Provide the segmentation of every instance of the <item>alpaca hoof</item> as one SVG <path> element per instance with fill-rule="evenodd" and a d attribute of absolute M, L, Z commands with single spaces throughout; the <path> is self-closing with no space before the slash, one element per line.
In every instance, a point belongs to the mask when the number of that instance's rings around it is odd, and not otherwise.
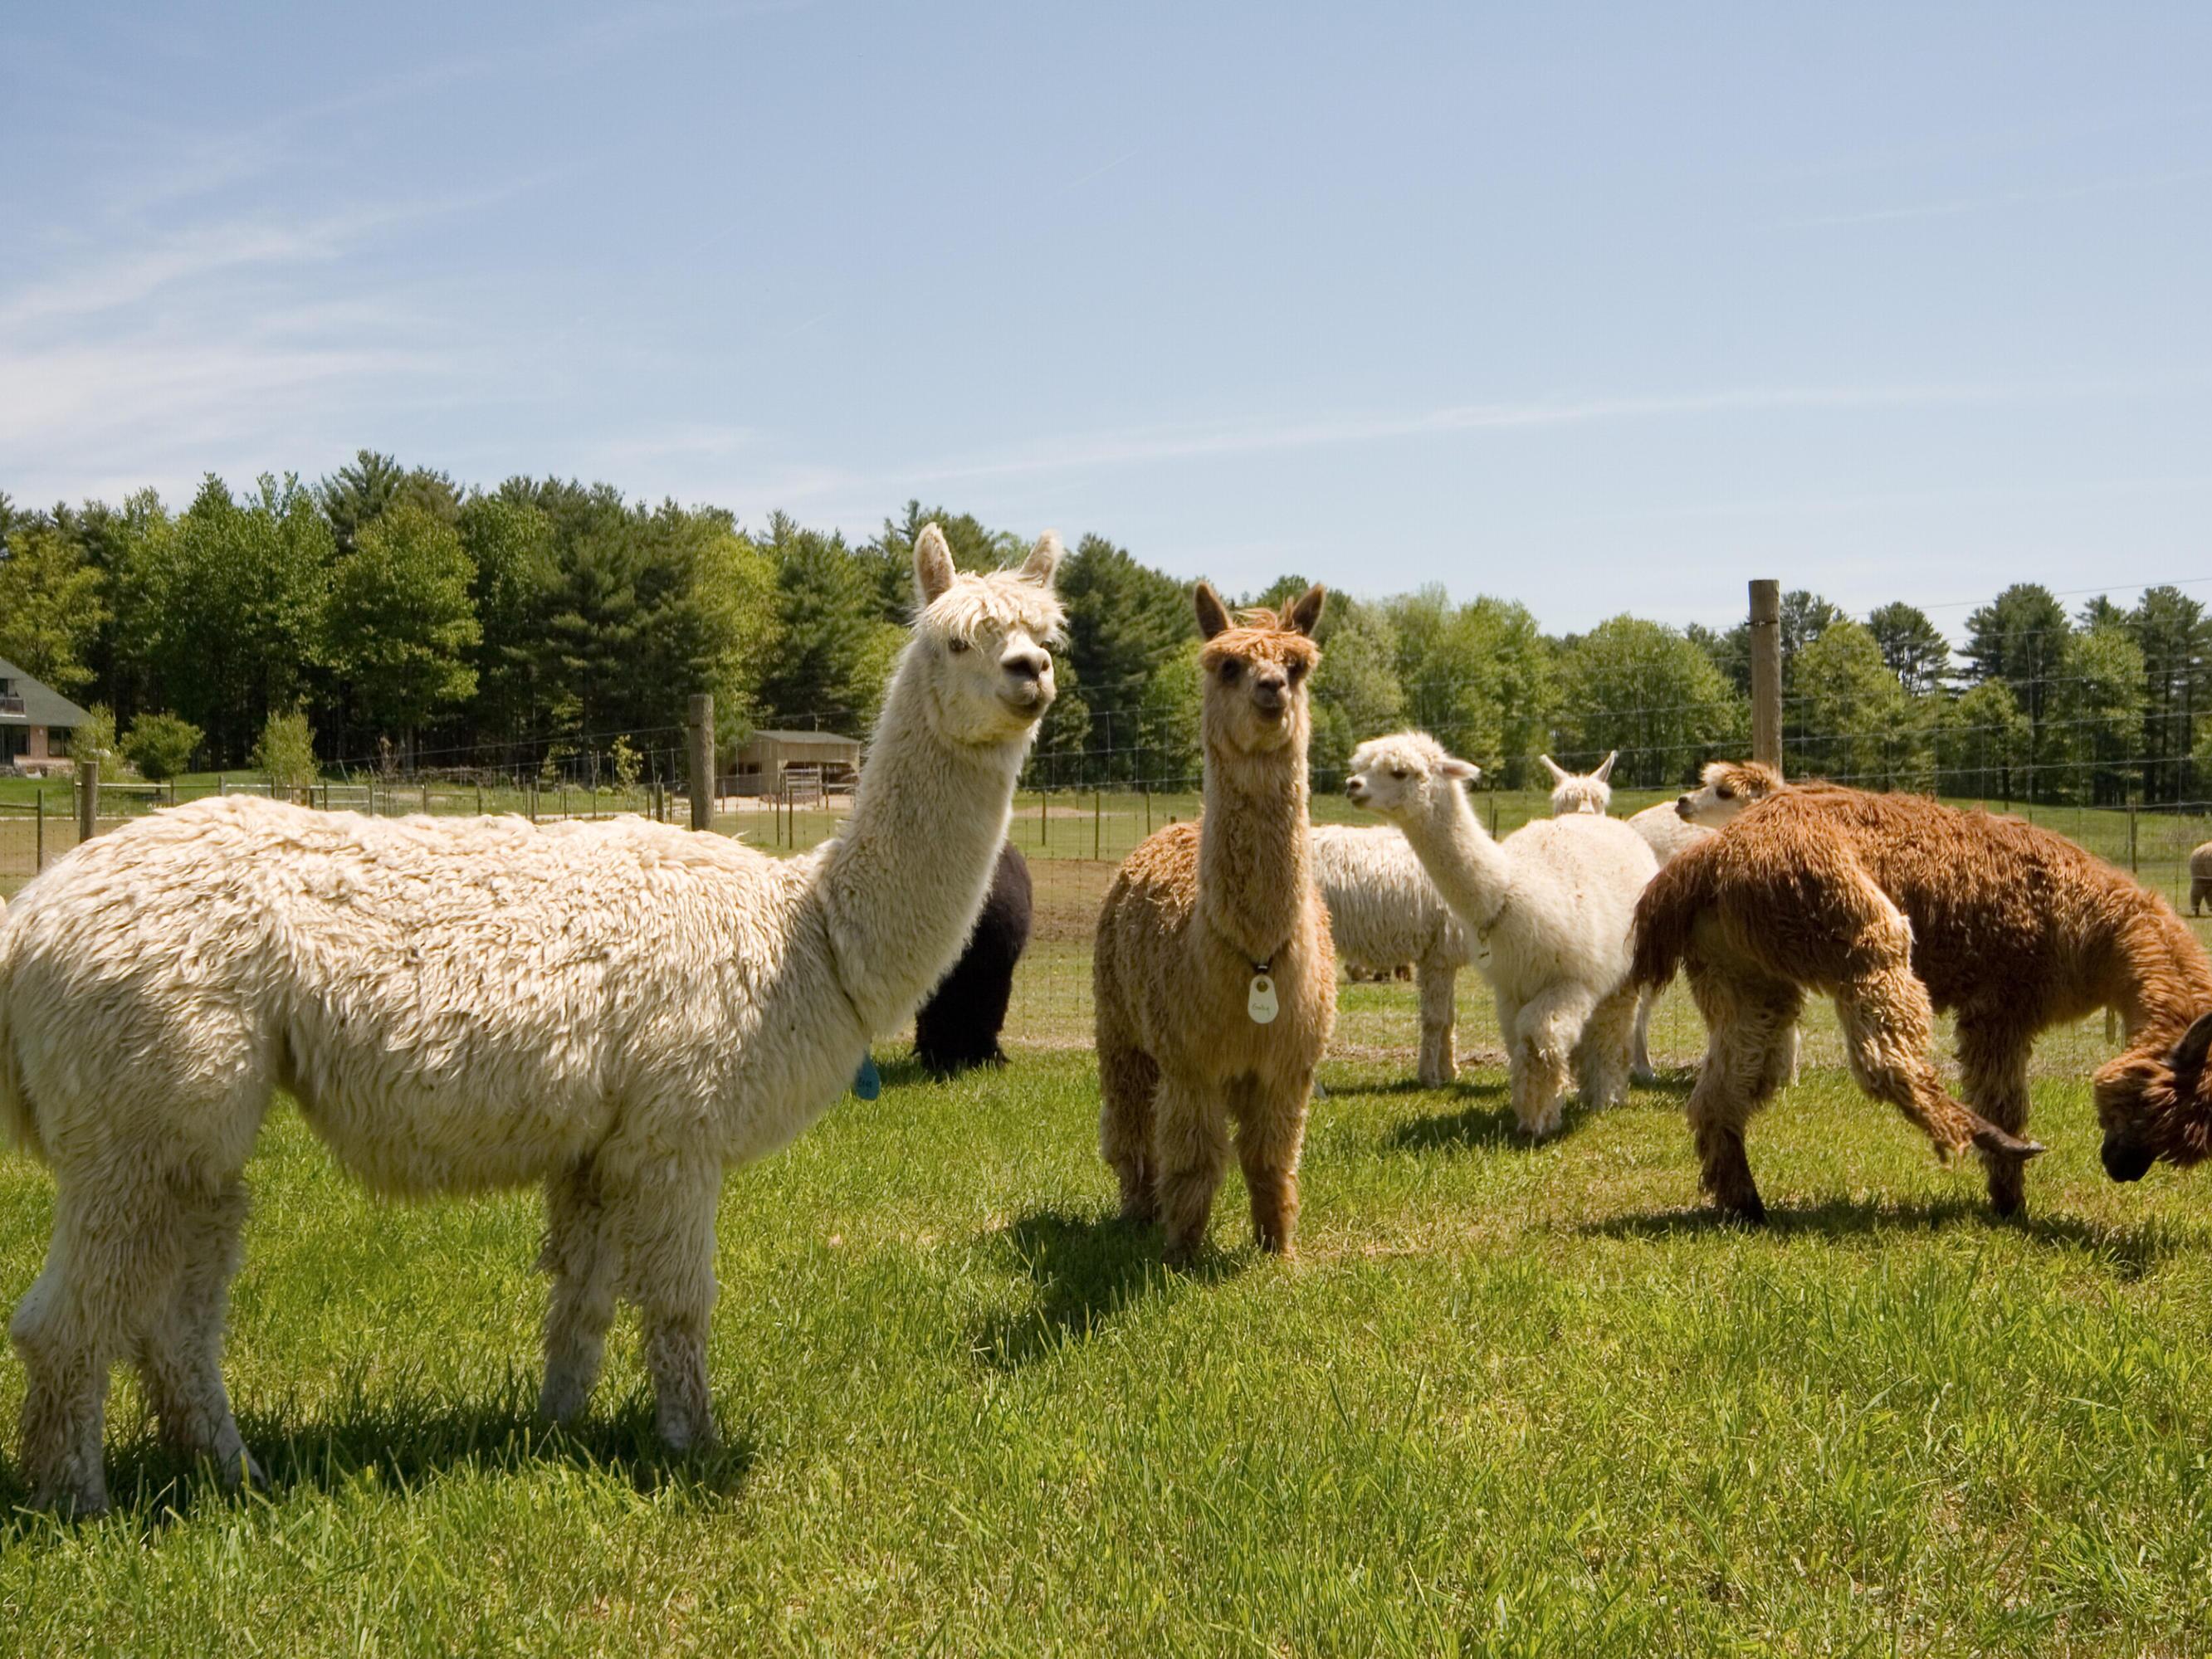
<path fill-rule="evenodd" d="M 1764 1228 L 1768 1222 L 1767 1213 L 1762 1200 L 1754 1194 L 1746 1199 L 1721 1204 L 1720 1208 L 1721 1218 L 1724 1224 L 1748 1230 Z"/>
<path fill-rule="evenodd" d="M 111 1506 L 103 1480 L 59 1486 L 34 1492 L 31 1506 L 67 1522 L 97 1520 L 108 1513 Z"/>
<path fill-rule="evenodd" d="M 1194 1265 L 1200 1250 L 1199 1241 L 1170 1241 L 1164 1245 L 1162 1259 L 1164 1267 L 1179 1273 L 1189 1271 Z"/>
<path fill-rule="evenodd" d="M 222 1485 L 229 1492 L 265 1492 L 270 1485 L 265 1472 L 249 1451 L 241 1446 L 232 1455 L 214 1459 L 214 1466 Z"/>

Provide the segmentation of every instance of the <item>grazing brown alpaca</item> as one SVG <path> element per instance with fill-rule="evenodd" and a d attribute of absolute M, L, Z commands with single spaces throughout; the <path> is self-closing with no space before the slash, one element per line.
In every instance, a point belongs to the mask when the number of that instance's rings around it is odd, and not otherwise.
<path fill-rule="evenodd" d="M 1323 589 L 1315 586 L 1279 616 L 1261 609 L 1235 622 L 1212 587 L 1201 582 L 1194 597 L 1202 634 L 1204 809 L 1199 823 L 1171 825 L 1146 840 L 1122 865 L 1100 912 L 1095 959 L 1096 1041 L 1103 1097 L 1101 1151 L 1119 1177 L 1124 1217 L 1164 1223 L 1167 1261 L 1187 1264 L 1202 1243 L 1230 1148 L 1230 1124 L 1250 1195 L 1255 1231 L 1261 1249 L 1291 1255 L 1298 1207 L 1297 1169 L 1313 1075 L 1332 1030 L 1336 997 L 1329 922 L 1309 867 L 1308 681 L 1320 654 L 1310 637 L 1322 610 Z"/>
<path fill-rule="evenodd" d="M 2063 837 L 2009 818 L 1949 809 L 1923 799 L 1823 787 L 1784 788 L 1667 866 L 1638 905 L 1635 978 L 1661 983 L 1681 962 L 1711 1031 L 1708 1058 L 1688 1104 L 1707 1188 L 1724 1212 L 1754 1221 L 1764 1213 L 1742 1147 L 1745 1121 L 1775 1091 L 1782 1054 L 1778 1045 L 1810 989 L 1835 998 L 1854 1074 L 1865 1090 L 1899 1107 L 1948 1157 L 1971 1144 L 1984 1154 L 1992 1204 L 2002 1214 L 2021 1207 L 2026 1160 L 2041 1149 L 2021 1139 L 2030 1109 L 2027 1069 L 2033 1038 L 2049 1026 L 2111 1007 L 2124 1019 L 2130 1048 L 2094 1078 L 2106 1169 L 2117 1179 L 2136 1179 L 2156 1159 L 2192 1164 L 2212 1146 L 2212 1109 L 2203 1066 L 2212 1034 L 2212 963 L 2166 902 Z M 1946 1092 L 1929 1058 L 1934 1010 L 1955 1010 L 1962 1090 L 1972 1110 Z"/>

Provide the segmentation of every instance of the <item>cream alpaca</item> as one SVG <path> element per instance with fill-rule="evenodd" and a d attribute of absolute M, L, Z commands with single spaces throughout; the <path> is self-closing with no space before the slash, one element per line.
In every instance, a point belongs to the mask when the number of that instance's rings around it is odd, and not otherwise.
<path fill-rule="evenodd" d="M 1308 679 L 1320 656 L 1310 639 L 1324 597 L 1313 586 L 1282 615 L 1256 610 L 1237 625 L 1209 585 L 1199 584 L 1194 598 L 1202 635 L 1204 811 L 1199 824 L 1176 824 L 1151 836 L 1126 859 L 1101 908 L 1094 965 L 1096 1037 L 1102 1089 L 1101 1153 L 1117 1174 L 1126 1217 L 1163 1221 L 1166 1260 L 1186 1263 L 1202 1243 L 1228 1154 L 1231 1121 L 1261 1249 L 1291 1255 L 1298 1207 L 1297 1169 L 1313 1075 L 1333 1027 L 1336 993 L 1328 921 L 1309 866 Z"/>
<path fill-rule="evenodd" d="M 1588 813 L 1534 821 L 1500 843 L 1482 830 L 1461 787 L 1475 769 L 1450 757 L 1425 733 L 1406 732 L 1364 743 L 1352 757 L 1347 793 L 1400 826 L 1448 903 L 1491 957 L 1484 970 L 1497 994 L 1500 1030 L 1508 1045 L 1513 1105 L 1522 1131 L 1539 1138 L 1556 1132 L 1571 1065 L 1586 1105 L 1610 1105 L 1625 1097 L 1635 992 L 1626 986 L 1630 922 L 1637 899 L 1658 866 L 1649 848 L 1626 823 Z"/>
<path fill-rule="evenodd" d="M 1613 750 L 1591 775 L 1569 775 L 1547 754 L 1539 757 L 1554 779 L 1550 804 L 1554 817 L 1583 813 L 1607 813 L 1612 802 L 1609 774 L 1618 753 Z M 1651 848 L 1661 867 L 1706 830 L 1685 821 L 1677 812 L 1675 803 L 1670 802 L 1641 811 L 1626 820 Z M 1657 1079 L 1649 1054 L 1649 1024 L 1659 991 L 1646 988 L 1638 998 L 1632 1033 L 1631 1073 L 1635 1081 L 1649 1083 Z"/>
<path fill-rule="evenodd" d="M 1582 814 L 1605 816 L 1609 812 L 1612 793 L 1608 777 L 1617 757 L 1618 750 L 1609 752 L 1601 763 L 1589 775 L 1569 774 L 1547 753 L 1538 758 L 1554 781 L 1549 799 L 1553 817 Z"/>
<path fill-rule="evenodd" d="M 1417 1077 L 1425 1087 L 1448 1086 L 1456 1074 L 1454 1038 L 1456 972 L 1478 960 L 1470 939 L 1446 905 L 1402 834 L 1394 828 L 1316 824 L 1310 834 L 1310 854 L 1316 880 L 1327 907 L 1335 954 L 1341 962 L 1383 973 L 1412 963 L 1418 983 L 1420 1027 Z"/>
<path fill-rule="evenodd" d="M 237 1478 L 252 1474 L 220 1375 L 222 1323 L 247 1200 L 240 1175 L 276 1088 L 283 1087 L 346 1167 L 381 1193 L 473 1191 L 544 1182 L 552 1286 L 542 1407 L 559 1421 L 586 1406 L 618 1296 L 640 1304 L 661 1436 L 678 1449 L 712 1437 L 705 1356 L 721 1171 L 784 1146 L 842 1095 L 871 1038 L 896 1028 L 959 954 L 1005 836 L 1014 781 L 1054 686 L 1046 644 L 1063 622 L 1050 587 L 1060 544 L 1048 535 L 1019 572 L 958 575 L 934 526 L 915 552 L 922 608 L 897 668 L 843 832 L 820 850 L 782 862 L 732 842 L 630 819 L 536 830 L 516 818 L 380 821 L 240 798 L 203 801 L 141 820 L 84 845 L 25 890 L 0 932 L 0 1090 L 15 1127 L 54 1169 L 58 1191 L 52 1251 L 11 1325 L 28 1374 L 21 1471 L 39 1501 L 88 1513 L 105 1505 L 100 1429 L 110 1364 L 134 1358 L 167 1437 Z"/>

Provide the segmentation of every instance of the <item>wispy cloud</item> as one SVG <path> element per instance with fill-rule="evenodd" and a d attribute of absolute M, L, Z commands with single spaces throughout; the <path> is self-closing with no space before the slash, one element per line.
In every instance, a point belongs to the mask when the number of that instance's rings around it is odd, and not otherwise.
<path fill-rule="evenodd" d="M 415 201 L 371 204 L 301 222 L 261 218 L 212 223 L 114 248 L 62 273 L 46 276 L 0 295 L 0 325 L 27 327 L 88 316 L 135 305 L 175 284 L 250 269 L 331 261 L 384 231 L 441 216 L 468 212 L 516 195 L 544 180 L 533 176 L 489 190 Z"/>
<path fill-rule="evenodd" d="M 2014 191 L 1844 212 L 1794 216 L 1778 222 L 1781 227 L 1790 228 L 1833 228 L 1905 221 L 1941 219 L 2016 208 L 2047 205 L 2110 195 L 2153 191 L 2212 180 L 2212 167 L 2196 167 L 2142 176 L 2087 181 L 2074 185 Z"/>
<path fill-rule="evenodd" d="M 1431 435 L 1540 429 L 1601 422 L 1703 417 L 1731 414 L 1837 411 L 2040 403 L 2126 395 L 2160 388 L 2127 380 L 2045 382 L 1932 382 L 1892 385 L 1720 389 L 1709 392 L 1521 403 L 1462 404 L 1403 412 L 1380 412 L 1293 421 L 1141 428 L 1066 436 L 1016 447 L 1001 454 L 919 464 L 896 475 L 907 482 L 933 484 L 1038 472 L 1080 471 L 1138 464 L 1336 447 Z"/>

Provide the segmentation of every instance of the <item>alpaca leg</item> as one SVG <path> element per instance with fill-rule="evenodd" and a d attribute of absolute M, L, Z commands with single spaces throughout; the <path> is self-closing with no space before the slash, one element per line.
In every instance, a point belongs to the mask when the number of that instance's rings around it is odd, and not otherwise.
<path fill-rule="evenodd" d="M 641 1310 L 646 1363 L 654 1387 L 658 1431 L 665 1445 L 678 1452 L 711 1443 L 714 1437 L 706 1369 L 706 1340 L 716 1287 L 713 1255 L 720 1170 L 710 1166 L 658 1170 L 618 1181 L 602 1170 L 599 1182 L 605 1223 L 620 1250 L 620 1284 Z"/>
<path fill-rule="evenodd" d="M 547 1236 L 538 1266 L 554 1279 L 544 1334 L 545 1370 L 540 1404 L 541 1415 L 556 1424 L 570 1422 L 583 1412 L 600 1372 L 605 1335 L 615 1312 L 620 1256 L 610 1231 L 599 1179 L 586 1162 L 550 1178 L 546 1184 Z"/>
<path fill-rule="evenodd" d="M 1622 1103 L 1626 1099 L 1631 1066 L 1631 1050 L 1638 998 L 1634 988 L 1624 986 L 1600 1001 L 1589 1016 L 1573 1055 L 1583 1105 L 1599 1110 Z"/>
<path fill-rule="evenodd" d="M 207 1458 L 227 1485 L 261 1484 L 264 1478 L 243 1443 L 227 1395 L 221 1364 L 228 1288 L 240 1264 L 240 1237 L 249 1206 L 242 1178 L 234 1176 L 210 1192 L 190 1196 L 181 1202 L 178 1260 L 168 1301 L 154 1310 L 152 1322 L 137 1341 L 137 1357 L 146 1391 L 167 1441 L 178 1449 Z"/>
<path fill-rule="evenodd" d="M 1927 1134 L 1940 1158 L 1948 1163 L 1970 1145 L 1982 1152 L 1992 1170 L 2007 1162 L 2017 1166 L 2044 1149 L 2014 1135 L 1963 1106 L 1945 1090 L 1928 1055 L 1933 1036 L 1933 1014 L 1925 988 L 1902 959 L 1838 990 L 1835 999 L 1853 1075 L 1869 1094 L 1892 1103 Z"/>
<path fill-rule="evenodd" d="M 1153 1127 L 1153 1152 L 1158 1211 L 1165 1230 L 1164 1258 L 1170 1266 L 1182 1267 L 1194 1259 L 1204 1241 L 1214 1197 L 1222 1179 L 1229 1149 L 1223 1115 L 1202 1091 L 1177 1078 L 1163 1079 Z"/>
<path fill-rule="evenodd" d="M 1418 967 L 1420 1029 L 1420 1048 L 1417 1076 L 1423 1087 L 1437 1088 L 1448 1087 L 1457 1075 L 1454 1048 L 1455 1013 L 1455 969 L 1445 963 L 1423 962 Z"/>
<path fill-rule="evenodd" d="M 1974 1020 L 1962 1019 L 1959 1026 L 1959 1048 L 1963 1074 L 1961 1092 L 1976 1111 L 2006 1133 L 2016 1137 L 2025 1135 L 2030 1111 L 2027 1066 L 2030 1042 Z M 1984 1152 L 1985 1171 L 1992 1208 L 2001 1217 L 2016 1214 L 2024 1205 L 2025 1161 Z"/>
<path fill-rule="evenodd" d="M 1117 1175 L 1122 1218 L 1141 1224 L 1150 1223 L 1158 1215 L 1157 1171 L 1152 1155 L 1160 1073 L 1153 1058 L 1133 1043 L 1102 1036 L 1098 1049 L 1102 1103 L 1100 1139 L 1102 1156 Z"/>
<path fill-rule="evenodd" d="M 1294 1237 L 1299 1206 L 1298 1165 L 1311 1086 L 1310 1073 L 1289 1085 L 1267 1091 L 1255 1079 L 1244 1079 L 1231 1091 L 1231 1111 L 1236 1124 L 1236 1148 L 1249 1193 L 1255 1240 L 1261 1250 L 1289 1257 L 1294 1254 Z"/>
<path fill-rule="evenodd" d="M 1692 992 L 1709 1030 L 1707 1052 L 1686 1109 L 1701 1164 L 1701 1185 L 1725 1216 L 1753 1224 L 1763 1223 L 1766 1214 L 1750 1169 L 1743 1139 L 1748 1120 L 1778 1089 L 1789 1062 L 1790 1035 L 1802 1006 L 1802 992 L 1793 984 L 1749 969 L 1692 961 L 1687 973 Z"/>
<path fill-rule="evenodd" d="M 1534 1139 L 1544 1139 L 1559 1132 L 1563 1097 L 1571 1079 L 1572 1058 L 1598 999 L 1588 986 L 1565 984 L 1552 987 L 1522 1006 L 1511 1039 L 1515 1073 L 1514 1106 L 1522 1130 Z"/>
<path fill-rule="evenodd" d="M 1649 1034 L 1651 1015 L 1659 994 L 1657 990 L 1648 988 L 1638 994 L 1635 1010 L 1632 1041 L 1631 1073 L 1634 1081 L 1646 1085 L 1657 1081 L 1657 1076 L 1650 1055 Z"/>
<path fill-rule="evenodd" d="M 94 1188 L 79 1177 L 65 1176 L 58 1197 L 54 1232 L 46 1267 L 11 1320 L 10 1334 L 25 1366 L 28 1384 L 21 1421 L 21 1470 L 37 1505 L 84 1515 L 101 1513 L 108 1506 L 102 1459 L 104 1412 L 111 1365 L 137 1347 L 175 1287 L 183 1209 L 159 1175 L 119 1188 Z"/>

